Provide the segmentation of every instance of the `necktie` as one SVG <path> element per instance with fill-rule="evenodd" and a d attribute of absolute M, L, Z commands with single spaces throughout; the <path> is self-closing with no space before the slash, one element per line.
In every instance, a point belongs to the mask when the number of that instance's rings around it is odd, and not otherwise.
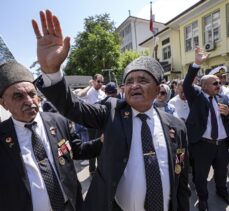
<path fill-rule="evenodd" d="M 212 99 L 213 101 L 213 97 L 210 96 L 209 98 L 210 104 L 211 121 L 211 128 L 212 126 L 211 132 L 211 136 L 213 140 L 217 140 L 218 136 L 218 126 L 217 121 L 216 114 L 214 109 Z"/>
<path fill-rule="evenodd" d="M 38 123 L 34 122 L 31 124 L 26 124 L 25 127 L 32 131 L 32 144 L 35 157 L 45 184 L 53 211 L 59 211 L 63 210 L 64 204 L 64 199 L 57 177 L 51 164 L 49 160 L 48 159 L 45 149 L 41 140 L 38 134 L 36 133 L 35 128 L 37 124 Z"/>
<path fill-rule="evenodd" d="M 151 132 L 146 120 L 147 120 L 148 116 L 145 114 L 138 113 L 140 114 L 136 115 L 141 119 L 142 123 L 141 131 L 142 147 L 143 152 L 145 169 L 146 183 L 146 195 L 145 200 L 144 207 L 146 211 L 163 211 L 163 194 L 161 178 L 159 166 L 156 154 L 153 143 Z"/>

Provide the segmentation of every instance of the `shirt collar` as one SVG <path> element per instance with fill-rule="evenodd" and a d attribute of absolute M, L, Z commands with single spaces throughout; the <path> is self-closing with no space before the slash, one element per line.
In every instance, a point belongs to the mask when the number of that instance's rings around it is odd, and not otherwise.
<path fill-rule="evenodd" d="M 19 121 L 15 119 L 12 117 L 12 118 L 14 125 L 20 128 L 24 128 L 25 124 L 29 124 L 26 122 Z M 39 125 L 39 124 L 42 120 L 39 112 L 38 112 L 35 118 L 32 122 L 36 121 L 38 125 Z"/>
<path fill-rule="evenodd" d="M 153 104 L 150 109 L 144 112 L 140 112 L 135 109 L 131 107 L 133 115 L 133 119 L 135 117 L 140 113 L 145 113 L 149 118 L 153 118 L 153 114 L 155 113 L 155 108 L 154 110 Z"/>

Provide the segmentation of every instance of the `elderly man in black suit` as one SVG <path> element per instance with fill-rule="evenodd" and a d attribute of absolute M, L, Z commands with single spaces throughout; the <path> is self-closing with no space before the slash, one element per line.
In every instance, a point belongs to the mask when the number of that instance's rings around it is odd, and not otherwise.
<path fill-rule="evenodd" d="M 208 174 L 212 165 L 214 169 L 214 176 L 216 184 L 216 190 L 218 195 L 229 204 L 229 197 L 226 186 L 227 172 L 227 167 L 229 159 L 228 145 L 229 127 L 229 121 L 228 100 L 226 96 L 218 95 L 220 88 L 220 81 L 218 77 L 214 75 L 206 75 L 201 78 L 201 89 L 194 86 L 193 82 L 200 68 L 200 65 L 207 59 L 208 55 L 200 48 L 195 49 L 195 63 L 190 66 L 187 74 L 184 80 L 183 86 L 185 94 L 189 104 L 190 112 L 186 122 L 188 134 L 190 157 L 192 161 L 192 165 L 194 174 L 194 181 L 198 197 L 199 197 L 199 210 L 208 210 L 208 206 L 207 199 L 208 201 L 207 180 Z"/>
<path fill-rule="evenodd" d="M 150 57 L 141 57 L 135 60 L 126 67 L 124 74 L 123 80 L 125 84 L 125 91 L 126 101 L 110 97 L 104 105 L 93 105 L 87 104 L 73 97 L 69 88 L 67 87 L 61 71 L 59 71 L 60 66 L 66 57 L 70 46 L 69 38 L 63 39 L 59 22 L 56 16 L 52 15 L 51 11 L 40 12 L 43 33 L 41 33 L 35 20 L 32 22 L 38 45 L 38 58 L 43 72 L 42 76 L 36 81 L 39 88 L 44 94 L 56 107 L 62 114 L 72 120 L 89 127 L 96 128 L 102 131 L 104 135 L 104 142 L 97 169 L 94 176 L 83 206 L 83 210 L 92 211 L 110 211 L 114 210 L 137 211 L 149 210 L 166 211 L 189 210 L 188 167 L 187 138 L 185 125 L 182 121 L 162 111 L 159 111 L 153 107 L 153 102 L 159 91 L 159 84 L 162 79 L 163 69 L 157 61 Z"/>
<path fill-rule="evenodd" d="M 11 211 L 15 210 L 20 211 L 76 211 L 81 210 L 83 200 L 80 186 L 74 166 L 73 159 L 86 159 L 97 156 L 100 152 L 102 145 L 100 141 L 82 144 L 78 139 L 73 141 L 74 137 L 67 120 L 62 115 L 46 112 L 39 112 L 39 100 L 36 89 L 33 83 L 33 77 L 31 72 L 22 65 L 15 61 L 9 61 L 0 65 L 0 103 L 3 107 L 11 112 L 12 117 L 0 123 L 0 166 L 1 170 L 0 179 L 0 210 L 5 211 Z"/>

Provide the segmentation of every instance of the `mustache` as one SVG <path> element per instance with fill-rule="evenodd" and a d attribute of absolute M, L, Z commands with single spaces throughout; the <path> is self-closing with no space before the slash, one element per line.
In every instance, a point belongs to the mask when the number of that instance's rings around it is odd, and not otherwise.
<path fill-rule="evenodd" d="M 26 110 L 35 108 L 35 109 L 39 107 L 35 104 L 31 104 L 33 105 L 25 105 L 22 107 L 22 111 L 26 111 Z"/>

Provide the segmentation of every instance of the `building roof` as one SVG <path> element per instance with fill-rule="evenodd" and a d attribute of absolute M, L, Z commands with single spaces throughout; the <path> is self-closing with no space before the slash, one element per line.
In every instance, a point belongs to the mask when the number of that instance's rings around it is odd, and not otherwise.
<path fill-rule="evenodd" d="M 152 38 L 157 36 L 165 31 L 169 29 L 169 27 L 167 27 L 165 28 L 154 35 L 149 37 L 149 38 L 144 41 L 140 43 L 139 42 L 139 46 L 140 46 L 152 39 Z"/>
<path fill-rule="evenodd" d="M 119 31 L 120 27 L 121 29 L 123 25 L 127 23 L 125 22 L 127 22 L 132 19 L 135 19 L 141 21 L 150 22 L 148 21 L 150 20 L 141 18 L 134 16 L 128 16 L 116 29 L 116 31 Z M 157 23 L 163 24 L 163 23 L 155 21 L 152 22 Z"/>
<path fill-rule="evenodd" d="M 166 23 L 164 24 L 167 25 L 171 23 L 184 15 L 188 12 L 200 5 L 204 2 L 208 1 L 206 0 L 200 0 L 200 1 L 190 7 L 181 13 L 176 16 Z"/>

